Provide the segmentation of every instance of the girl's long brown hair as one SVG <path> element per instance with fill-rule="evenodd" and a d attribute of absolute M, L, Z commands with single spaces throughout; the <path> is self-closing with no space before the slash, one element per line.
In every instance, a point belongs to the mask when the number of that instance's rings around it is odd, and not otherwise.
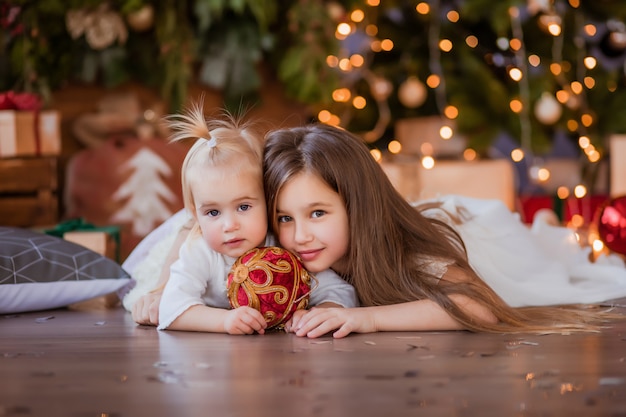
<path fill-rule="evenodd" d="M 303 171 L 317 174 L 340 195 L 345 203 L 349 221 L 350 245 L 346 258 L 347 270 L 343 277 L 355 287 L 363 306 L 387 305 L 424 299 L 434 300 L 468 330 L 503 333 L 519 333 L 526 332 L 545 333 L 598 330 L 604 321 L 614 316 L 604 312 L 579 306 L 511 308 L 484 282 L 470 266 L 462 239 L 449 225 L 439 220 L 424 216 L 397 192 L 378 163 L 372 158 L 367 147 L 360 138 L 342 129 L 320 124 L 272 131 L 266 135 L 264 158 L 264 181 L 269 220 L 272 230 L 277 233 L 277 196 L 286 182 L 295 175 Z M 450 298 L 451 293 L 464 295 L 487 307 L 499 319 L 496 324 L 478 321 L 464 313 Z M 445 281 L 431 274 L 427 264 L 434 259 L 445 259 L 452 262 L 450 266 L 462 270 L 470 279 L 460 282 Z"/>

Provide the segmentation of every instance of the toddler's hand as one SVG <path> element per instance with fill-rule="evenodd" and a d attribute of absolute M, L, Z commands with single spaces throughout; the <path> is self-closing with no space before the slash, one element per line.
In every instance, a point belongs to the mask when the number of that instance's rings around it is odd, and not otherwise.
<path fill-rule="evenodd" d="M 267 324 L 262 314 L 256 309 L 247 306 L 243 306 L 232 310 L 228 310 L 224 324 L 224 329 L 227 334 L 252 334 L 256 332 L 260 334 L 264 334 Z"/>
<path fill-rule="evenodd" d="M 132 318 L 137 324 L 158 326 L 159 304 L 162 296 L 162 292 L 151 292 L 139 298 L 132 307 Z"/>

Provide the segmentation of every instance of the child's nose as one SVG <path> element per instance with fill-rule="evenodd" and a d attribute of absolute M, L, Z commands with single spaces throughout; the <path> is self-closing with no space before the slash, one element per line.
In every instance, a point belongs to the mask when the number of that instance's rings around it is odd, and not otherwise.
<path fill-rule="evenodd" d="M 226 231 L 230 231 L 237 230 L 239 226 L 239 222 L 236 216 L 232 215 L 227 215 L 225 216 L 224 217 L 224 223 L 223 223 L 225 232 Z"/>
<path fill-rule="evenodd" d="M 307 242 L 311 237 L 310 231 L 306 224 L 300 223 L 301 224 L 296 223 L 295 225 L 294 236 L 294 240 L 299 243 L 303 242 Z"/>

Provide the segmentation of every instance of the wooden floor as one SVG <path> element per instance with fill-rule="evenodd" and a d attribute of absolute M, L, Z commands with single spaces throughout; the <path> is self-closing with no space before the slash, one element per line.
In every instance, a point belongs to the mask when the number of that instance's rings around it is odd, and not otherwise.
<path fill-rule="evenodd" d="M 236 416 L 385 416 L 626 416 L 626 322 L 598 334 L 537 336 L 511 336 L 476 334 L 464 332 L 432 333 L 387 333 L 356 335 L 340 340 L 325 338 L 310 340 L 283 333 L 249 336 L 235 336 L 178 332 L 161 332 L 150 327 L 136 326 L 122 309 L 77 311 L 65 309 L 0 317 L 0 416 L 126 417 L 135 416 L 205 416 L 209 417 Z"/>

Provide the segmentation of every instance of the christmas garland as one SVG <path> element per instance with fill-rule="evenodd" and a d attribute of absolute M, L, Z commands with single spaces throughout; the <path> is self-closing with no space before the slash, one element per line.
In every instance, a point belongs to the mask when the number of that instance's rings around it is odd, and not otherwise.
<path fill-rule="evenodd" d="M 582 2 L 578 0 L 459 0 L 455 1 L 363 0 L 108 0 L 18 0 L 0 3 L 0 91 L 37 92 L 48 103 L 51 91 L 71 80 L 114 86 L 131 79 L 159 90 L 173 112 L 185 104 L 188 87 L 193 81 L 222 92 L 227 102 L 239 107 L 248 99 L 255 101 L 261 81 L 259 70 L 261 62 L 274 70 L 289 96 L 310 106 L 311 110 L 352 131 L 362 133 L 365 140 L 380 147 L 393 138 L 396 120 L 445 114 L 451 108 L 457 131 L 468 137 L 468 145 L 483 154 L 503 132 L 532 154 L 549 152 L 556 132 L 566 132 L 570 137 L 586 136 L 603 152 L 603 141 L 610 133 L 626 133 L 626 119 L 620 115 L 626 104 L 626 2 Z M 341 24 L 349 28 L 345 37 L 337 36 Z M 587 67 L 586 57 L 593 58 L 593 65 Z M 560 33 L 550 33 L 551 27 L 557 27 Z"/>
<path fill-rule="evenodd" d="M 180 1 L 114 0 L 106 2 L 94 0 L 48 0 L 44 2 L 18 0 L 0 5 L 0 41 L 4 48 L 0 52 L 0 90 L 28 91 L 40 94 L 47 103 L 50 97 L 50 91 L 69 81 L 96 83 L 111 87 L 129 80 L 134 80 L 159 90 L 174 112 L 184 105 L 189 84 L 193 81 L 223 92 L 227 102 L 240 104 L 242 100 L 255 94 L 260 86 L 259 63 L 264 59 L 272 64 L 294 98 L 306 103 L 317 102 L 327 97 L 329 88 L 336 84 L 337 75 L 326 69 L 325 58 L 338 47 L 333 30 L 336 25 L 322 3 L 313 1 L 278 2 L 271 0 L 193 0 Z M 309 6 L 316 9 L 312 20 Z M 311 39 L 310 30 L 317 32 Z M 329 83 L 319 83 L 320 77 Z"/>

